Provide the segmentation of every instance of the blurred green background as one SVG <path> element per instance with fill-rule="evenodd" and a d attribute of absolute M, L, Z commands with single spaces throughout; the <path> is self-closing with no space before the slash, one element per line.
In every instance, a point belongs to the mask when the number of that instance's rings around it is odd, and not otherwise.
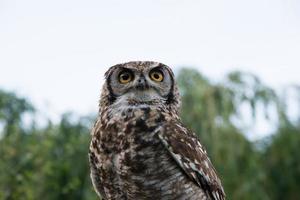
<path fill-rule="evenodd" d="M 181 116 L 185 124 L 197 133 L 201 141 L 205 146 L 222 180 L 228 199 L 254 199 L 286 199 L 293 200 L 300 199 L 300 158 L 299 154 L 300 138 L 299 87 L 295 86 L 285 88 L 286 92 L 292 90 L 295 95 L 289 97 L 285 94 L 281 95 L 276 91 L 266 85 L 253 74 L 238 72 L 229 73 L 221 82 L 213 82 L 196 70 L 188 68 L 183 68 L 176 74 L 182 97 L 182 105 Z M 83 200 L 97 199 L 89 177 L 88 157 L 87 156 L 90 137 L 89 132 L 97 113 L 86 116 L 79 116 L 69 113 L 62 115 L 59 123 L 54 123 L 49 120 L 46 126 L 39 125 L 35 115 L 36 109 L 27 98 L 9 91 L 0 90 L 0 200 L 39 199 L 49 200 L 62 199 L 72 199 Z M 272 130 L 268 136 L 257 139 L 250 139 L 251 133 L 245 124 L 255 124 L 261 114 L 266 123 L 275 119 L 276 123 L 272 123 Z M 33 119 L 30 123 L 26 122 L 27 117 Z M 293 115 L 288 114 L 291 108 Z"/>

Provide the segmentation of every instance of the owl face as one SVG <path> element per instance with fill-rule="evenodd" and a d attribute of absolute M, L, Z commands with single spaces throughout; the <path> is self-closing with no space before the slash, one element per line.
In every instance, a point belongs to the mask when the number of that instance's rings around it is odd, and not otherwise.
<path fill-rule="evenodd" d="M 108 88 L 111 94 L 117 99 L 124 98 L 129 101 L 142 102 L 140 103 L 156 100 L 163 100 L 167 101 L 173 93 L 174 83 L 173 74 L 171 70 L 166 66 L 160 63 L 154 62 L 128 62 L 130 63 L 121 64 L 113 66 L 106 74 L 107 78 L 107 82 Z"/>

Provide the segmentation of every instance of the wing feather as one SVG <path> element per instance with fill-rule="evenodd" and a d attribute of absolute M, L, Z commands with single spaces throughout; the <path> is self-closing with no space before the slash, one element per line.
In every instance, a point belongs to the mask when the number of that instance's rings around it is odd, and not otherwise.
<path fill-rule="evenodd" d="M 198 184 L 206 193 L 211 199 L 216 200 L 225 200 L 225 194 L 221 182 L 216 173 L 216 171 L 208 157 L 206 152 L 196 136 L 193 132 L 187 129 L 178 122 L 170 122 L 165 124 L 162 129 L 158 132 L 158 136 L 163 144 L 170 154 L 187 175 L 190 178 Z"/>

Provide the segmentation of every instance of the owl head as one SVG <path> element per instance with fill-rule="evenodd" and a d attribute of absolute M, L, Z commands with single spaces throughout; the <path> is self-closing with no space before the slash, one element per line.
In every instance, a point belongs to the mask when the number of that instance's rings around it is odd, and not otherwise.
<path fill-rule="evenodd" d="M 134 61 L 112 66 L 105 74 L 106 81 L 103 87 L 100 103 L 100 107 L 105 106 L 109 106 L 120 102 L 129 105 L 137 105 L 141 104 L 157 106 L 162 105 L 166 106 L 169 109 L 177 113 L 180 101 L 178 91 L 171 68 L 161 63 L 149 61 Z"/>

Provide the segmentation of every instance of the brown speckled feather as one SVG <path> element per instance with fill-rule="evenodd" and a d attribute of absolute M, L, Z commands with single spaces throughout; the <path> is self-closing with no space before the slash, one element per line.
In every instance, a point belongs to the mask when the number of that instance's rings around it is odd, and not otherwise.
<path fill-rule="evenodd" d="M 204 189 L 208 196 L 215 200 L 221 200 L 225 199 L 225 194 L 223 188 L 214 168 L 205 150 L 199 141 L 194 133 L 187 129 L 180 123 L 172 121 L 163 126 L 163 127 L 159 133 L 159 137 L 166 148 L 170 154 L 176 161 L 178 165 L 182 168 L 189 177 L 197 183 L 200 187 Z"/>

